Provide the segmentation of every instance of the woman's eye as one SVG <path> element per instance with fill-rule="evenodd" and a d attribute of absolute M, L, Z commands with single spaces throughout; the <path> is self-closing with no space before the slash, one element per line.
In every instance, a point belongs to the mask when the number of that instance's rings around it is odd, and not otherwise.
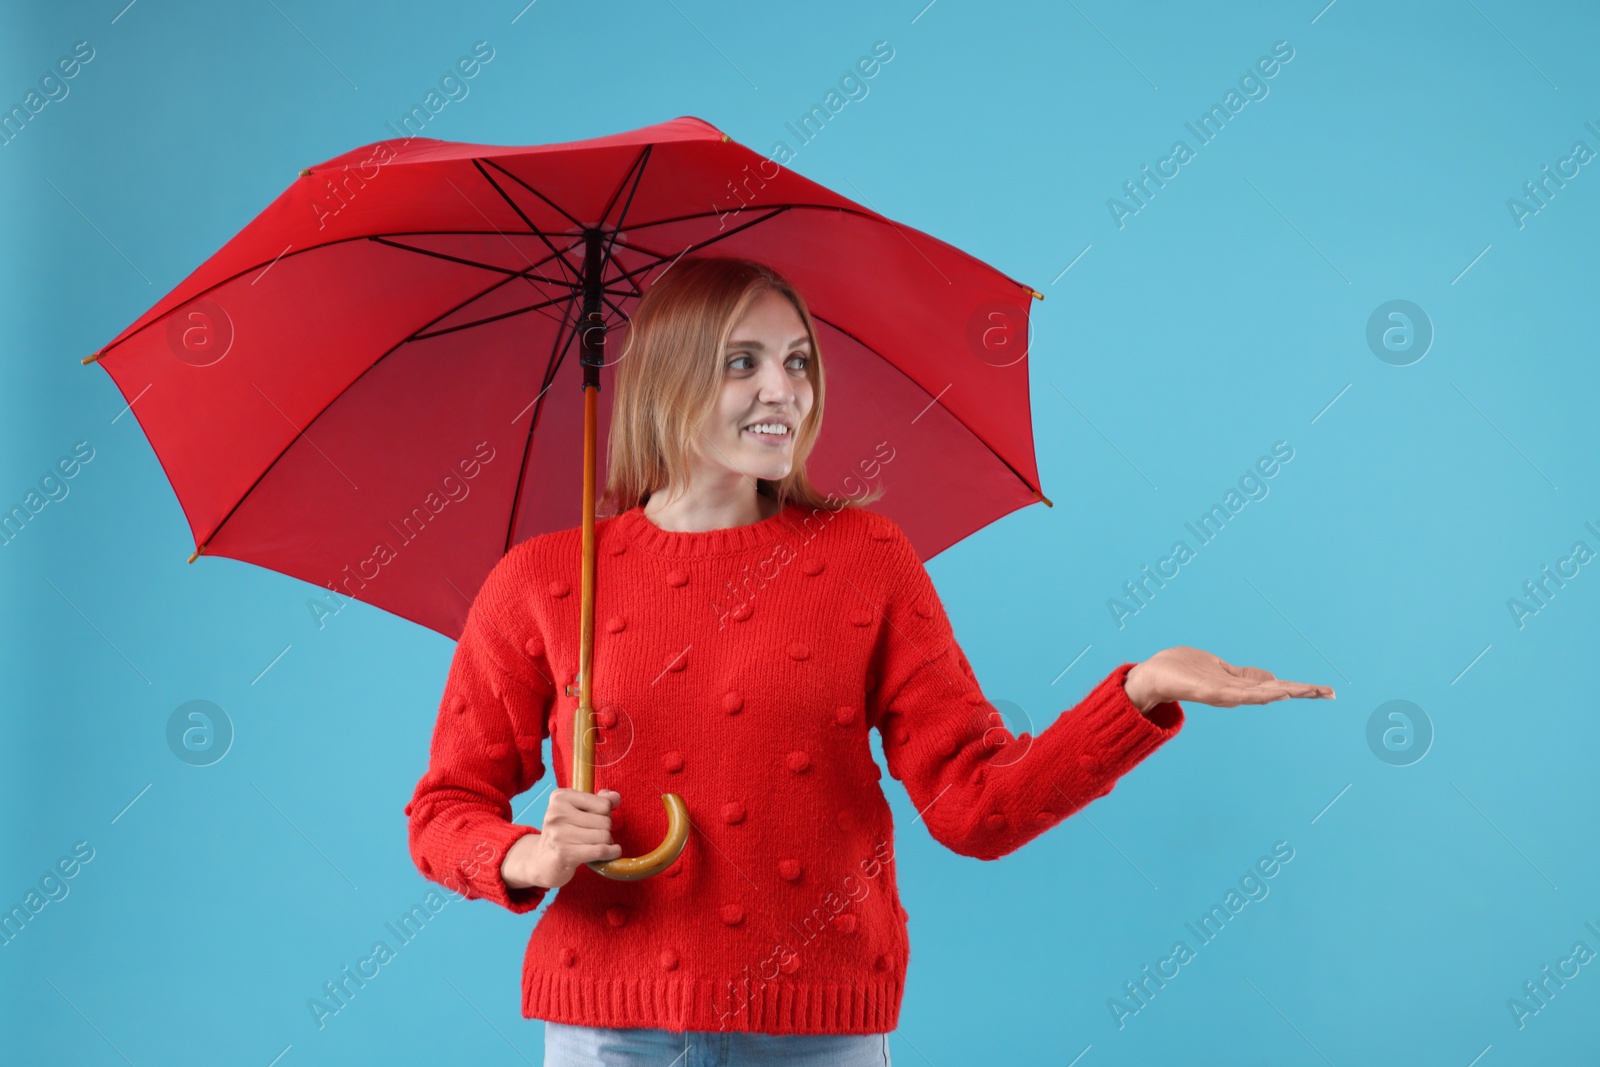
<path fill-rule="evenodd" d="M 741 355 L 733 358 L 727 364 L 730 368 L 743 370 L 744 369 L 751 369 L 748 367 L 737 367 L 735 365 L 743 361 L 749 361 L 752 357 L 745 355 Z"/>
<path fill-rule="evenodd" d="M 810 360 L 809 356 L 798 355 L 791 358 L 791 362 L 798 361 L 799 365 L 798 370 L 804 371 L 808 367 Z"/>

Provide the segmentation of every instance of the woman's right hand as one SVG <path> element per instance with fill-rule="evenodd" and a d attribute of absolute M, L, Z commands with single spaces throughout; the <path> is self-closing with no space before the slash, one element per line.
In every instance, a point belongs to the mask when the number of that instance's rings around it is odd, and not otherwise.
<path fill-rule="evenodd" d="M 610 812 L 620 803 L 620 794 L 612 789 L 593 793 L 567 788 L 557 788 L 551 793 L 540 833 L 520 837 L 508 851 L 501 867 L 501 876 L 509 888 L 543 887 L 556 889 L 570 881 L 579 866 L 592 862 L 612 860 L 621 856 L 622 848 L 612 841 Z"/>

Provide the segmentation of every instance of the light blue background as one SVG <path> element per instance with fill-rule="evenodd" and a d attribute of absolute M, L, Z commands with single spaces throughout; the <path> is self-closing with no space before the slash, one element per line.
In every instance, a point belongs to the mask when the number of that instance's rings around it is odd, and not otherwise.
<path fill-rule="evenodd" d="M 543 1033 L 517 1010 L 526 918 L 480 902 L 452 904 L 320 1032 L 305 1003 L 430 889 L 407 855 L 402 808 L 421 771 L 452 644 L 360 603 L 316 628 L 305 583 L 228 559 L 187 564 L 189 530 L 157 461 L 104 370 L 79 364 L 183 278 L 312 164 L 380 138 L 480 38 L 496 56 L 424 132 L 450 140 L 521 144 L 574 140 L 696 114 L 764 152 L 879 39 L 896 55 L 792 162 L 796 171 L 963 248 L 1037 288 L 1032 380 L 1043 505 L 998 522 L 928 564 L 984 690 L 1041 729 L 1114 666 L 1181 643 L 1338 690 L 1338 700 L 1224 709 L 1190 705 L 1186 730 L 1085 811 L 1008 858 L 981 864 L 935 845 L 890 780 L 913 943 L 907 997 L 891 1046 L 896 1064 L 1036 1063 L 1513 1064 L 1567 1062 L 1600 1043 L 1600 963 L 1591 963 L 1519 1031 L 1505 1002 L 1600 923 L 1594 658 L 1600 582 L 1591 563 L 1519 630 L 1506 601 L 1600 523 L 1594 418 L 1600 163 L 1590 163 L 1519 230 L 1505 202 L 1600 123 L 1593 6 L 1474 0 L 1399 5 L 924 2 L 751 5 L 706 2 L 430 4 L 112 3 L 7 6 L 0 38 L 0 103 L 10 107 L 79 39 L 97 55 L 0 155 L 5 224 L 0 503 L 9 509 L 80 439 L 96 456 L 0 556 L 4 595 L 0 904 L 9 907 L 80 839 L 96 856 L 0 956 L 0 1037 L 10 1061 L 91 1064 L 538 1063 Z M 1296 54 L 1227 128 L 1120 230 L 1105 205 L 1280 39 Z M 1123 629 L 1105 604 L 1280 439 L 1295 458 Z M 1296 854 L 1253 902 L 1120 1031 L 1106 1002 L 1158 958 L 1278 840 Z M 171 709 L 192 698 L 218 702 L 238 728 L 232 752 L 205 770 L 173 759 L 162 734 Z M 1379 361 L 1364 341 L 1368 314 L 1391 298 L 1419 303 L 1437 330 L 1427 357 L 1405 368 Z M 1365 742 L 1372 710 L 1399 697 L 1423 707 L 1437 732 L 1427 757 L 1406 768 L 1380 762 Z"/>

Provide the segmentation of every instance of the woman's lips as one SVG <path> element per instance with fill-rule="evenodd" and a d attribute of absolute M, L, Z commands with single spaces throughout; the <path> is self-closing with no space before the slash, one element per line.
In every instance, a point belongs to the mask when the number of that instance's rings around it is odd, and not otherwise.
<path fill-rule="evenodd" d="M 747 429 L 742 431 L 763 444 L 775 447 L 785 444 L 789 440 L 790 434 L 769 434 Z"/>

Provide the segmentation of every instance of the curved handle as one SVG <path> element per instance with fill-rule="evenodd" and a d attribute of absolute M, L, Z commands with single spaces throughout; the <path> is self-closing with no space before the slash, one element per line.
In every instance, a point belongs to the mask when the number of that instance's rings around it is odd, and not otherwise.
<path fill-rule="evenodd" d="M 607 861 L 592 861 L 586 865 L 601 875 L 617 880 L 637 880 L 652 876 L 672 865 L 685 847 L 691 826 L 685 802 L 678 794 L 668 793 L 661 797 L 669 821 L 664 840 L 654 849 L 638 857 L 620 857 Z M 594 730 L 592 725 L 593 713 L 587 684 L 580 684 L 579 703 L 573 718 L 573 741 L 572 788 L 594 793 Z M 587 664 L 580 671 L 580 678 L 587 682 Z"/>
<path fill-rule="evenodd" d="M 613 860 L 592 862 L 586 865 L 598 873 L 609 878 L 628 881 L 645 879 L 664 870 L 675 862 L 687 841 L 690 823 L 685 803 L 679 795 L 668 793 L 661 796 L 668 817 L 668 829 L 665 838 L 655 849 L 638 857 L 619 857 Z"/>

